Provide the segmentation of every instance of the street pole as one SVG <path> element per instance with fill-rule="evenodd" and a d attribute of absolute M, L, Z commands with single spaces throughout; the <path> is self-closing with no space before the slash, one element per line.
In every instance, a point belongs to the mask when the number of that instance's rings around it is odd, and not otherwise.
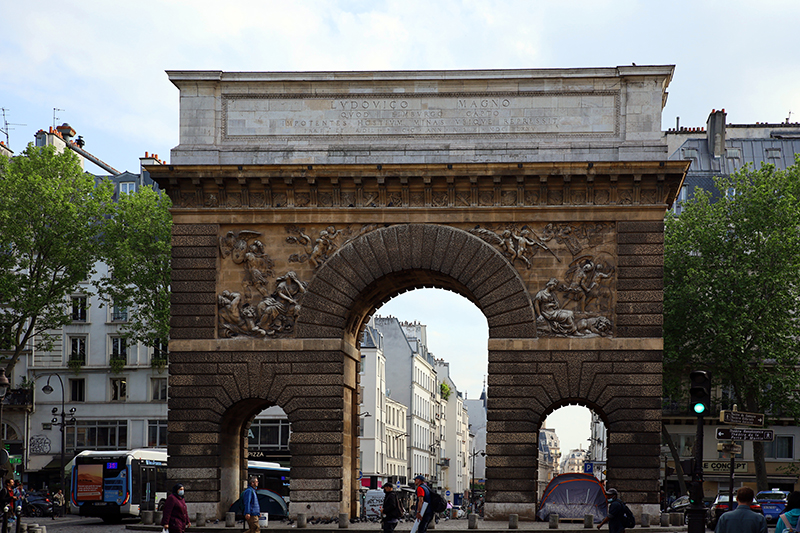
<path fill-rule="evenodd" d="M 47 383 L 41 390 L 46 394 L 51 394 L 54 390 L 50 383 L 50 381 L 53 376 L 57 377 L 61 387 L 61 399 L 60 424 L 57 418 L 53 418 L 52 423 L 60 425 L 61 435 L 60 470 L 60 487 L 65 496 L 69 493 L 66 487 L 65 470 L 65 457 L 66 439 L 65 428 L 66 424 L 65 399 L 65 390 L 62 378 L 59 374 L 49 374 Z M 73 407 L 70 411 L 71 416 L 74 416 L 75 409 Z M 53 408 L 53 414 L 56 414 L 57 408 Z M 74 419 L 69 422 L 74 422 Z"/>
<path fill-rule="evenodd" d="M 701 414 L 697 419 L 696 434 L 694 454 L 694 466 L 692 476 L 691 503 L 687 512 L 688 518 L 688 533 L 705 533 L 705 523 L 704 525 L 706 510 L 702 503 L 704 494 L 703 485 L 703 440 L 704 418 Z"/>

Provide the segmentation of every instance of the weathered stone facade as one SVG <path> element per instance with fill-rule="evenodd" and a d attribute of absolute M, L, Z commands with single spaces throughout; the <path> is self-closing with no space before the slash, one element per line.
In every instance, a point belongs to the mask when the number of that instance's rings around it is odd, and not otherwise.
<path fill-rule="evenodd" d="M 212 514 L 222 514 L 242 489 L 248 426 L 254 415 L 271 404 L 283 407 L 292 425 L 291 511 L 326 517 L 355 510 L 358 451 L 357 339 L 371 313 L 386 300 L 413 288 L 440 287 L 462 294 L 484 312 L 490 327 L 486 513 L 492 518 L 514 513 L 533 518 L 536 504 L 538 432 L 542 420 L 561 405 L 582 404 L 597 412 L 609 428 L 608 479 L 634 508 L 651 512 L 657 506 L 660 430 L 663 215 L 679 187 L 688 164 L 665 161 L 665 146 L 658 128 L 670 67 L 645 67 L 612 74 L 613 69 L 420 74 L 396 73 L 302 75 L 171 73 L 182 94 L 181 145 L 173 152 L 174 165 L 148 169 L 174 201 L 173 296 L 169 420 L 170 477 L 185 481 L 191 507 Z M 392 122 L 393 104 L 441 115 L 441 132 L 403 131 L 405 122 Z M 494 132 L 464 121 L 468 102 L 498 101 L 496 120 L 511 120 Z M 378 113 L 361 133 L 354 125 L 330 124 L 341 103 L 351 101 Z M 544 116 L 526 130 L 512 120 Z M 545 150 L 560 161 L 541 161 Z"/>

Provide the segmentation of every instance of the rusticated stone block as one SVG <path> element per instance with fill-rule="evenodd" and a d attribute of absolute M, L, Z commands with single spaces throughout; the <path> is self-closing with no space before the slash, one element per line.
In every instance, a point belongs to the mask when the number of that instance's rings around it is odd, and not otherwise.
<path fill-rule="evenodd" d="M 216 237 L 219 233 L 219 224 L 174 224 L 172 227 L 172 235 L 210 235 Z"/>
<path fill-rule="evenodd" d="M 617 432 L 619 433 L 613 433 L 609 432 L 609 445 L 628 444 L 636 444 L 641 445 L 657 443 L 660 444 L 661 440 L 660 432 L 658 433 L 650 433 L 638 434 Z"/>
<path fill-rule="evenodd" d="M 209 269 L 173 269 L 171 275 L 172 281 L 216 281 L 216 271 Z"/>
<path fill-rule="evenodd" d="M 599 359 L 603 361 L 610 361 L 618 363 L 625 362 L 656 362 L 661 363 L 662 359 L 662 350 L 650 350 L 646 351 L 621 351 L 617 352 L 607 351 L 599 351 Z"/>
<path fill-rule="evenodd" d="M 293 432 L 303 431 L 308 432 L 314 431 L 329 432 L 343 431 L 344 423 L 342 420 L 330 420 L 326 421 L 320 420 L 308 420 L 306 421 L 297 421 L 293 422 L 292 427 Z"/>
<path fill-rule="evenodd" d="M 663 290 L 652 290 L 648 291 L 622 291 L 618 292 L 618 302 L 659 302 L 663 301 Z"/>
<path fill-rule="evenodd" d="M 641 279 L 622 279 L 617 281 L 617 291 L 638 291 L 663 290 L 663 279 L 655 278 L 647 278 Z"/>
<path fill-rule="evenodd" d="M 489 455 L 485 458 L 486 466 L 499 467 L 515 467 L 513 468 L 522 467 L 534 467 L 537 465 L 538 461 L 531 456 L 501 456 Z"/>
<path fill-rule="evenodd" d="M 300 479 L 342 479 L 343 469 L 339 467 L 298 467 L 296 468 L 292 468 L 292 477 Z"/>
<path fill-rule="evenodd" d="M 217 247 L 172 247 L 172 258 L 217 258 Z"/>
<path fill-rule="evenodd" d="M 220 431 L 219 425 L 211 422 L 197 421 L 168 421 L 168 430 L 169 434 L 184 433 L 184 432 L 189 433 L 198 432 L 196 433 L 210 432 L 212 433 Z"/>
<path fill-rule="evenodd" d="M 323 491 L 319 490 L 309 491 L 301 491 L 292 491 L 292 495 L 296 500 L 304 502 L 340 502 L 342 497 L 341 491 Z"/>
<path fill-rule="evenodd" d="M 619 326 L 617 329 L 617 336 L 624 338 L 658 338 L 663 336 L 663 331 L 661 327 L 653 326 Z"/>
<path fill-rule="evenodd" d="M 469 288 L 471 281 L 485 266 L 496 253 L 490 248 L 486 246 L 480 246 L 476 251 L 470 262 L 459 275 L 457 280 Z"/>
<path fill-rule="evenodd" d="M 617 234 L 628 233 L 659 233 L 663 234 L 664 230 L 664 225 L 663 221 L 617 221 Z"/>
<path fill-rule="evenodd" d="M 216 320 L 214 316 L 172 316 L 170 320 L 170 324 L 172 328 L 214 328 Z"/>
<path fill-rule="evenodd" d="M 215 467 L 219 467 L 219 456 L 207 456 L 197 457 L 189 456 L 185 457 L 177 456 L 171 456 L 169 462 L 171 468 L 192 468 Z"/>
<path fill-rule="evenodd" d="M 613 468 L 621 470 L 615 473 L 615 477 L 626 478 L 625 470 L 648 468 L 659 468 L 659 456 L 633 456 L 626 453 L 626 449 L 623 444 L 614 454 L 609 454 L 607 461 L 607 465 L 609 469 Z"/>
<path fill-rule="evenodd" d="M 616 310 L 618 317 L 618 321 L 620 315 L 629 314 L 659 314 L 663 313 L 663 302 L 632 302 L 630 303 L 618 303 L 616 306 Z"/>
<path fill-rule="evenodd" d="M 620 244 L 618 247 L 618 256 L 629 255 L 663 255 L 664 249 L 663 244 Z"/>
<path fill-rule="evenodd" d="M 186 316 L 190 315 L 205 316 L 216 316 L 216 305 L 206 304 L 204 305 L 171 305 L 171 312 L 172 316 Z"/>
<path fill-rule="evenodd" d="M 304 433 L 294 432 L 291 439 L 299 443 L 324 444 L 328 443 L 335 444 L 343 443 L 343 436 L 341 432 L 326 432 Z"/>
<path fill-rule="evenodd" d="M 173 281 L 171 285 L 171 289 L 173 293 L 191 293 L 195 292 L 198 293 L 202 292 L 209 293 L 214 293 L 216 289 L 216 285 L 215 282 L 185 281 Z"/>
<path fill-rule="evenodd" d="M 341 479 L 302 479 L 292 478 L 290 482 L 290 489 L 292 492 L 296 491 L 311 490 L 341 490 L 343 484 Z"/>
<path fill-rule="evenodd" d="M 177 258 L 173 257 L 171 260 L 171 264 L 173 272 L 180 270 L 193 269 L 200 269 L 213 271 L 216 276 L 216 258 Z"/>
<path fill-rule="evenodd" d="M 293 456 L 306 455 L 318 456 L 327 455 L 341 455 L 344 450 L 343 444 L 323 444 L 301 443 L 297 443 L 291 442 L 289 447 Z"/>
<path fill-rule="evenodd" d="M 173 328 L 170 333 L 171 339 L 211 339 L 216 338 L 216 334 L 215 329 L 187 328 Z"/>
<path fill-rule="evenodd" d="M 186 304 L 190 305 L 199 304 L 199 305 L 206 304 L 211 304 L 216 305 L 217 301 L 217 296 L 213 293 L 196 293 L 192 292 L 184 293 L 176 293 L 172 292 L 170 296 L 170 300 L 172 304 Z"/>
<path fill-rule="evenodd" d="M 490 487 L 492 491 L 537 491 L 537 482 L 532 479 L 496 479 L 491 481 Z"/>
<path fill-rule="evenodd" d="M 185 483 L 186 491 L 185 499 L 187 503 L 198 502 L 220 502 L 220 495 L 218 491 L 213 489 L 211 490 L 204 490 L 194 489 L 192 486 Z M 177 482 L 177 480 L 171 480 L 169 481 Z"/>
<path fill-rule="evenodd" d="M 492 480 L 487 480 L 487 491 L 485 499 L 486 502 L 520 503 L 532 503 L 536 501 L 536 494 L 535 490 L 526 492 L 519 491 L 495 491 L 491 489 L 491 484 Z"/>
<path fill-rule="evenodd" d="M 377 266 L 381 269 L 381 275 L 379 277 L 387 275 L 395 270 L 391 264 L 388 255 L 382 236 L 383 232 L 370 232 L 365 237 L 372 251 L 376 261 Z"/>
<path fill-rule="evenodd" d="M 218 246 L 218 240 L 216 236 L 186 235 L 173 235 L 172 240 L 172 244 L 174 247 L 181 246 L 189 246 L 212 247 Z"/>
<path fill-rule="evenodd" d="M 663 279 L 663 265 L 657 266 L 633 266 L 619 267 L 617 270 L 617 280 L 628 279 L 639 279 L 650 278 Z"/>
<path fill-rule="evenodd" d="M 621 267 L 663 267 L 663 255 L 646 255 L 642 256 L 636 255 L 627 255 L 623 256 L 618 256 L 618 265 Z"/>
<path fill-rule="evenodd" d="M 219 434 L 207 433 L 177 433 L 175 434 L 170 434 L 170 440 L 175 444 L 219 444 Z"/>
<path fill-rule="evenodd" d="M 490 335 L 495 338 L 506 338 L 513 339 L 517 338 L 521 339 L 534 338 L 536 337 L 536 329 L 535 325 L 532 321 L 524 323 L 505 326 L 498 326 L 490 328 Z"/>
<path fill-rule="evenodd" d="M 490 366 L 496 363 L 503 365 L 507 363 L 524 363 L 532 365 L 538 362 L 549 362 L 551 359 L 551 351 L 518 351 L 520 352 L 506 351 L 490 350 L 488 359 Z M 493 373 L 490 369 L 489 374 Z M 494 367 L 498 369 L 502 367 Z M 530 368 L 536 368 L 532 366 Z"/>
<path fill-rule="evenodd" d="M 648 244 L 659 244 L 664 242 L 664 236 L 663 232 L 645 232 L 641 233 L 618 233 L 617 238 L 617 244 L 637 244 L 641 243 Z"/>
<path fill-rule="evenodd" d="M 520 455 L 534 457 L 538 448 L 536 443 L 530 443 L 526 444 L 490 444 L 486 446 L 486 453 L 491 456 L 513 456 Z"/>
<path fill-rule="evenodd" d="M 514 480 L 521 479 L 533 479 L 537 474 L 537 467 L 520 467 L 508 468 L 487 466 L 486 468 L 487 480 L 498 479 L 510 479 Z"/>

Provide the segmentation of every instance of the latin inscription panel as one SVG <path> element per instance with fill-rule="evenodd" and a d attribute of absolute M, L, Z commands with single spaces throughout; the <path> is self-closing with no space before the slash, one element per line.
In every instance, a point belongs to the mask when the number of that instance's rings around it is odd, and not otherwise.
<path fill-rule="evenodd" d="M 255 95 L 223 95 L 223 121 L 227 139 L 271 137 L 315 136 L 475 135 L 496 134 L 614 134 L 618 131 L 618 98 L 615 92 L 563 93 L 517 96 L 471 94 L 466 96 L 403 94 L 379 95 L 338 95 L 323 98 L 307 95 L 292 98 Z"/>

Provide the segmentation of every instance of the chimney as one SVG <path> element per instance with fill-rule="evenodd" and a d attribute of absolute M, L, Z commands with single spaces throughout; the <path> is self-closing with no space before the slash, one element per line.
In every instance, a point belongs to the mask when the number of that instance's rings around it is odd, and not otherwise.
<path fill-rule="evenodd" d="M 65 123 L 55 129 L 60 133 L 62 138 L 67 142 L 71 140 L 71 138 L 75 136 L 76 132 L 68 123 Z"/>
<path fill-rule="evenodd" d="M 707 140 L 709 153 L 714 157 L 722 157 L 725 150 L 726 130 L 726 114 L 724 109 L 720 110 L 713 110 L 709 116 L 707 122 Z"/>

